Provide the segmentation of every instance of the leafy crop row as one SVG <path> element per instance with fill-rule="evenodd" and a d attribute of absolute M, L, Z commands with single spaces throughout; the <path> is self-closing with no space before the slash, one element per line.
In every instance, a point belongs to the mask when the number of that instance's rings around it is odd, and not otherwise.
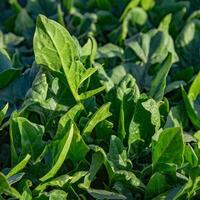
<path fill-rule="evenodd" d="M 199 0 L 189 1 L 167 0 L 91 0 L 87 1 L 81 0 L 58 1 L 52 0 L 11 0 L 0 2 L 0 113 L 0 200 L 9 199 L 32 200 L 60 200 L 71 199 L 78 200 L 103 199 L 108 200 L 161 199 L 172 200 L 200 199 L 200 105 L 199 101 L 200 87 L 200 4 Z"/>

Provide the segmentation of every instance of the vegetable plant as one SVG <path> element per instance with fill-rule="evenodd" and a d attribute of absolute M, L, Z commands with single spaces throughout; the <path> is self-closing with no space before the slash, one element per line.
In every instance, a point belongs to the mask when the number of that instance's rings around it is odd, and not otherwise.
<path fill-rule="evenodd" d="M 90 0 L 86 2 L 82 0 L 57 1 L 53 0 L 11 0 L 0 2 L 1 17 L 0 22 L 0 199 L 40 200 L 53 199 L 100 200 L 169 199 L 175 200 L 198 199 L 200 195 L 200 108 L 199 100 L 200 86 L 200 74 L 199 70 L 200 58 L 199 20 L 200 6 L 199 1 L 157 0 L 110 0 Z"/>

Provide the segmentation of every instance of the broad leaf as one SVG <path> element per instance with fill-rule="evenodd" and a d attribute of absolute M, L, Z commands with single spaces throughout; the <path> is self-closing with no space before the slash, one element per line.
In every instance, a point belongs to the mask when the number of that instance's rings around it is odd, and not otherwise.
<path fill-rule="evenodd" d="M 181 128 L 167 128 L 161 132 L 159 138 L 157 142 L 153 147 L 152 163 L 154 168 L 158 167 L 156 166 L 163 163 L 173 163 L 178 165 L 179 166 L 182 164 L 183 160 L 184 147 L 182 131 Z"/>
<path fill-rule="evenodd" d="M 69 151 L 73 137 L 74 133 L 74 126 L 72 123 L 68 123 L 62 131 L 62 135 L 61 133 L 58 137 L 55 137 L 52 141 L 47 147 L 47 155 L 50 156 L 50 162 L 48 165 L 50 166 L 50 170 L 42 177 L 39 179 L 43 182 L 55 176 L 58 171 L 62 165 Z"/>

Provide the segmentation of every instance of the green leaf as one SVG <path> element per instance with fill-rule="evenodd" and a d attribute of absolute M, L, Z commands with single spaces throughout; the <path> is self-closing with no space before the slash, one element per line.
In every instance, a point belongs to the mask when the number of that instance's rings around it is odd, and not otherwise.
<path fill-rule="evenodd" d="M 46 188 L 55 186 L 58 187 L 62 188 L 64 186 L 68 184 L 73 184 L 75 183 L 85 176 L 88 173 L 85 171 L 78 171 L 80 172 L 76 172 L 72 175 L 62 175 L 51 180 L 44 183 L 39 184 L 35 189 L 34 191 L 41 192 L 45 190 Z"/>
<path fill-rule="evenodd" d="M 41 194 L 37 197 L 39 198 L 34 198 L 37 200 L 65 200 L 67 199 L 67 195 L 68 195 L 65 191 L 57 189 L 53 189 L 55 190 L 52 190 L 48 192 L 40 193 Z"/>
<path fill-rule="evenodd" d="M 21 71 L 21 69 L 13 68 L 9 68 L 11 69 L 8 69 L 0 73 L 0 78 L 2 82 L 0 84 L 0 88 L 4 88 L 6 86 L 17 77 L 20 75 Z"/>
<path fill-rule="evenodd" d="M 73 7 L 74 1 L 75 0 L 67 0 L 69 1 L 62 0 L 63 4 L 63 5 L 67 10 L 68 11 L 70 12 Z"/>
<path fill-rule="evenodd" d="M 64 16 L 64 12 L 62 10 L 61 5 L 59 2 L 57 5 L 57 21 L 62 25 L 65 27 Z"/>
<path fill-rule="evenodd" d="M 0 42 L 0 47 L 6 48 L 7 46 L 9 47 L 18 45 L 25 39 L 22 37 L 18 36 L 13 33 L 10 33 L 12 32 L 3 35 L 1 31 L 0 32 L 0 39 L 1 37 Z"/>
<path fill-rule="evenodd" d="M 63 175 L 61 176 L 60 176 L 44 183 L 39 184 L 35 189 L 35 191 L 40 192 L 44 191 L 46 188 L 56 186 L 62 188 L 63 186 L 71 181 L 72 177 L 68 175 Z"/>
<path fill-rule="evenodd" d="M 149 95 L 153 97 L 154 99 L 158 101 L 163 99 L 164 94 L 166 85 L 166 79 L 172 64 L 172 56 L 170 53 L 164 62 L 163 65 L 156 75 L 156 76 L 153 80 L 151 84 L 151 89 L 150 87 Z"/>
<path fill-rule="evenodd" d="M 73 120 L 75 122 L 79 116 L 80 114 L 84 109 L 84 108 L 83 104 L 80 103 L 78 104 L 73 107 L 62 116 L 59 121 L 58 124 L 57 134 L 61 133 L 63 129 L 70 120 Z"/>
<path fill-rule="evenodd" d="M 180 104 L 176 106 L 171 108 L 170 112 L 168 114 L 166 123 L 164 127 L 166 128 L 173 127 L 182 127 L 184 128 L 188 126 L 188 119 L 187 114 L 185 109 L 184 104 Z"/>
<path fill-rule="evenodd" d="M 21 195 L 20 194 L 19 192 L 9 185 L 9 184 L 5 176 L 0 171 L 0 194 L 1 194 L 3 193 L 13 197 L 19 199 Z"/>
<path fill-rule="evenodd" d="M 66 156 L 74 162 L 75 165 L 77 161 L 80 161 L 84 159 L 89 150 L 89 147 L 88 147 L 83 139 L 77 126 L 74 123 L 74 133 L 70 148 L 68 154 L 68 156 Z"/>
<path fill-rule="evenodd" d="M 23 192 L 21 196 L 20 200 L 32 200 L 32 194 L 30 189 L 31 183 L 28 181 L 27 180 L 23 189 Z"/>
<path fill-rule="evenodd" d="M 149 145 L 151 141 L 151 137 L 153 136 L 155 132 L 157 132 L 160 127 L 160 116 L 158 104 L 152 99 L 148 99 L 145 95 L 141 95 L 141 96 L 136 105 L 134 112 L 133 117 L 130 123 L 129 130 L 129 139 L 128 137 L 129 150 L 131 150 L 131 145 L 135 142 L 139 140 L 144 142 L 147 145 Z"/>
<path fill-rule="evenodd" d="M 111 10 L 112 7 L 109 1 L 105 0 L 97 0 L 97 4 L 100 9 L 105 10 Z"/>
<path fill-rule="evenodd" d="M 44 143 L 42 140 L 42 139 L 44 132 L 44 127 L 42 126 L 31 122 L 27 119 L 22 117 L 18 117 L 17 119 L 19 130 L 19 131 L 21 138 L 21 142 L 22 152 L 25 154 L 29 153 L 32 157 L 33 161 L 35 161 L 42 152 L 44 148 Z"/>
<path fill-rule="evenodd" d="M 190 144 L 186 144 L 188 145 L 185 145 L 185 148 L 184 157 L 187 162 L 189 162 L 192 167 L 196 167 L 198 166 L 198 162 L 199 160 L 195 152 Z"/>
<path fill-rule="evenodd" d="M 130 11 L 131 10 L 139 4 L 139 0 L 131 0 L 128 4 L 124 10 L 124 11 L 121 16 L 120 21 L 123 21 L 126 17 Z"/>
<path fill-rule="evenodd" d="M 11 161 L 12 165 L 14 165 L 18 163 L 18 157 L 17 150 L 18 152 L 18 147 L 21 146 L 20 141 L 20 136 L 19 129 L 17 121 L 18 114 L 17 112 L 13 112 L 9 121 L 10 122 L 9 125 L 10 144 L 11 148 Z"/>
<path fill-rule="evenodd" d="M 149 64 L 154 64 L 159 63 L 159 64 L 163 63 L 169 54 L 171 54 L 172 58 L 171 58 L 173 63 L 177 61 L 178 57 L 175 51 L 173 41 L 171 37 L 167 32 L 159 30 L 160 29 L 153 29 L 146 33 L 140 33 L 130 38 L 125 41 L 125 45 L 131 49 L 134 53 L 145 65 L 146 70 L 148 71 L 150 66 Z"/>
<path fill-rule="evenodd" d="M 105 58 L 109 58 L 118 57 L 122 59 L 123 58 L 124 50 L 118 46 L 111 43 L 107 43 L 107 44 L 101 47 L 99 47 L 97 52 L 96 59 Z"/>
<path fill-rule="evenodd" d="M 39 72 L 36 76 L 32 84 L 32 86 L 28 91 L 26 94 L 26 99 L 29 99 L 29 101 L 35 101 L 33 102 L 43 103 L 45 100 L 47 96 L 48 87 L 47 78 L 45 74 Z"/>
<path fill-rule="evenodd" d="M 73 137 L 69 151 L 67 157 L 73 161 L 75 163 L 80 160 L 84 159 L 86 155 L 89 150 L 89 148 L 85 143 L 81 135 L 80 136 L 80 131 L 76 125 L 74 122 L 74 130 Z M 57 135 L 62 134 L 62 132 L 64 129 L 67 123 L 69 123 L 70 120 L 74 121 L 78 118 L 80 114 L 83 110 L 84 108 L 82 104 L 80 103 L 73 107 L 60 119 L 58 124 Z"/>
<path fill-rule="evenodd" d="M 199 57 L 200 49 L 200 7 L 199 0 L 188 1 L 163 0 L 58 0 L 11 0 L 0 2 L 0 144 L 0 199 L 41 200 L 55 200 L 122 199 L 133 200 L 137 199 L 170 200 L 198 199 L 200 195 L 200 106 L 200 61 Z"/>
<path fill-rule="evenodd" d="M 29 0 L 26 5 L 27 12 L 31 14 L 32 18 L 36 19 L 38 15 L 42 13 L 43 14 L 46 16 L 58 15 L 57 14 L 57 3 L 59 2 L 52 1 L 54 2 L 47 0 L 36 0 L 38 1 L 33 0 Z"/>
<path fill-rule="evenodd" d="M 96 125 L 100 122 L 111 116 L 111 114 L 109 110 L 110 108 L 110 103 L 107 103 L 102 106 L 95 112 L 91 118 L 87 123 L 83 131 L 82 135 L 85 136 L 89 136 L 92 132 Z"/>
<path fill-rule="evenodd" d="M 132 9 L 127 17 L 127 21 L 128 20 L 131 22 L 129 23 L 135 24 L 141 26 L 145 25 L 145 22 L 146 24 L 148 18 L 147 14 L 143 8 L 139 7 L 136 7 Z"/>
<path fill-rule="evenodd" d="M 56 72 L 61 72 L 61 71 L 65 72 L 66 78 L 71 91 L 76 99 L 78 99 L 78 95 L 75 86 L 75 82 L 77 78 L 73 81 L 71 76 L 69 80 L 70 73 L 70 69 L 76 67 L 77 65 L 76 61 L 79 57 L 79 53 L 78 49 L 74 40 L 66 29 L 62 26 L 54 21 L 46 18 L 45 16 L 40 15 L 37 19 L 36 30 L 34 37 L 34 51 L 37 64 L 44 65 L 50 69 Z M 76 73 L 78 76 L 77 72 L 79 71 L 78 68 Z M 75 68 L 74 71 L 75 73 Z"/>
<path fill-rule="evenodd" d="M 5 87 L 1 89 L 0 88 L 0 93 L 1 103 L 9 103 L 10 105 L 10 111 L 15 111 L 13 110 L 20 109 L 18 108 L 22 106 L 21 105 L 25 97 L 26 93 L 31 86 L 32 82 L 34 79 L 37 72 L 37 67 L 33 65 L 34 66 L 26 70 L 25 71 L 25 72 L 11 82 Z"/>
<path fill-rule="evenodd" d="M 21 200 L 32 200 L 32 194 L 28 186 L 25 188 L 24 189 L 24 190 L 20 199 Z"/>
<path fill-rule="evenodd" d="M 94 73 L 95 70 L 91 70 L 87 71 L 84 67 L 80 60 L 80 47 L 77 41 L 73 39 L 67 30 L 62 26 L 56 22 L 52 20 L 46 18 L 45 16 L 39 15 L 37 19 L 36 31 L 34 38 L 34 50 L 36 61 L 38 65 L 43 65 L 47 67 L 52 71 L 63 78 L 64 74 L 68 85 L 76 101 L 79 102 L 79 101 L 90 97 L 97 93 L 101 92 L 104 88 L 98 88 L 91 91 L 86 92 L 82 93 L 79 98 L 78 89 L 81 83 L 87 78 Z"/>
<path fill-rule="evenodd" d="M 25 38 L 30 39 L 33 33 L 34 23 L 32 19 L 29 15 L 27 11 L 28 10 L 23 9 L 22 8 L 17 16 L 15 23 L 15 32 L 19 35 L 23 35 Z"/>
<path fill-rule="evenodd" d="M 100 152 L 97 152 L 92 155 L 92 160 L 88 174 L 86 175 L 84 179 L 84 183 L 80 185 L 83 188 L 89 189 L 92 182 L 93 180 L 94 182 L 95 176 L 99 170 L 102 165 L 104 161 L 104 157 L 103 156 Z"/>
<path fill-rule="evenodd" d="M 163 130 L 160 134 L 159 138 L 157 142 L 153 147 L 152 149 L 153 153 L 152 158 L 152 162 L 154 169 L 158 164 L 167 163 L 173 163 L 178 165 L 179 166 L 182 164 L 183 160 L 184 148 L 183 137 L 181 128 L 177 128 L 179 127 L 175 128 L 168 128 Z"/>
<path fill-rule="evenodd" d="M 186 110 L 189 117 L 193 125 L 198 129 L 200 128 L 200 119 L 197 112 L 194 107 L 193 103 L 189 98 L 183 87 L 182 88 L 182 94 Z"/>
<path fill-rule="evenodd" d="M 105 120 L 101 122 L 95 127 L 95 133 L 97 134 L 95 134 L 97 141 L 98 139 L 103 141 L 104 140 L 109 141 L 111 136 L 113 132 L 113 123 L 107 120 Z"/>
<path fill-rule="evenodd" d="M 169 184 L 168 184 L 166 176 L 158 172 L 154 173 L 156 174 L 153 174 L 148 183 L 145 190 L 145 199 L 152 199 L 158 195 L 166 191 L 170 188 Z"/>
<path fill-rule="evenodd" d="M 142 6 L 145 10 L 149 10 L 153 8 L 155 4 L 155 0 L 141 0 L 141 4 Z"/>
<path fill-rule="evenodd" d="M 95 68 L 88 68 L 84 73 L 81 78 L 79 85 L 79 86 L 92 75 L 98 70 Z"/>
<path fill-rule="evenodd" d="M 200 131 L 198 131 L 193 135 L 196 140 L 198 147 L 199 149 L 200 147 Z"/>
<path fill-rule="evenodd" d="M 185 67 L 189 66 L 193 66 L 196 71 L 199 70 L 199 65 L 200 63 L 198 58 L 200 46 L 199 43 L 200 40 L 198 36 L 200 32 L 199 17 L 199 11 L 196 11 L 187 19 L 178 33 L 178 34 L 175 41 L 176 42 L 177 52 L 179 53 L 180 57 L 180 58 L 183 62 L 182 61 L 182 66 L 186 66 Z M 189 59 L 183 59 L 187 57 L 191 58 Z"/>
<path fill-rule="evenodd" d="M 171 22 L 172 18 L 172 14 L 167 14 L 169 15 L 166 15 L 159 25 L 159 29 L 167 32 L 169 31 L 169 26 Z"/>
<path fill-rule="evenodd" d="M 108 173 L 110 181 L 111 180 L 112 180 L 114 176 L 115 172 L 114 168 L 113 167 L 108 159 L 108 158 L 104 150 L 100 147 L 96 145 L 92 145 L 88 146 L 91 147 L 89 148 L 95 152 L 98 152 L 103 156 L 104 160 L 104 164 Z"/>
<path fill-rule="evenodd" d="M 62 130 L 63 134 L 62 135 L 56 138 L 49 144 L 47 148 L 49 149 L 51 155 L 53 160 L 50 167 L 52 168 L 42 177 L 39 179 L 43 182 L 55 176 L 55 175 L 58 171 L 62 165 L 69 151 L 73 137 L 74 133 L 74 126 L 72 123 L 68 123 L 63 131 Z M 59 148 L 58 146 L 59 144 Z"/>
<path fill-rule="evenodd" d="M 124 183 L 130 187 L 134 189 L 137 188 L 141 190 L 144 190 L 145 186 L 142 182 L 133 172 L 124 170 L 119 170 L 115 171 L 115 174 L 113 179 L 116 181 L 120 181 Z"/>
<path fill-rule="evenodd" d="M 200 79 L 200 71 L 195 78 L 191 86 L 190 87 L 188 94 L 188 98 L 192 101 L 195 101 L 197 97 L 200 93 L 200 87 L 199 89 Z"/>
<path fill-rule="evenodd" d="M 90 90 L 81 94 L 80 95 L 80 100 L 84 100 L 89 98 L 103 91 L 104 89 L 105 91 L 105 87 L 103 86 L 101 87 L 100 87 L 96 89 Z"/>
<path fill-rule="evenodd" d="M 121 101 L 119 107 L 120 105 L 119 122 L 118 133 L 120 138 L 123 139 L 128 136 L 127 135 L 127 134 L 130 122 L 133 115 L 134 108 L 140 96 L 140 94 L 139 89 L 136 83 L 136 80 L 129 74 L 127 74 L 122 80 L 119 84 L 118 88 L 117 89 L 117 98 Z"/>
<path fill-rule="evenodd" d="M 173 199 L 176 200 L 180 199 L 181 198 L 189 198 L 189 195 L 188 195 L 190 192 L 192 188 L 193 184 L 193 182 L 191 178 L 188 179 L 190 180 L 186 181 L 188 182 L 184 184 L 178 191 L 174 196 Z"/>
<path fill-rule="evenodd" d="M 23 160 L 10 170 L 8 174 L 5 176 L 8 178 L 16 174 L 20 171 L 23 170 L 29 161 L 31 157 L 29 154 L 23 159 Z"/>
<path fill-rule="evenodd" d="M 0 80 L 1 80 L 0 84 L 0 88 L 4 88 L 6 86 L 13 80 L 20 75 L 21 69 L 17 68 L 14 67 L 9 55 L 5 49 L 1 48 L 0 49 Z"/>
<path fill-rule="evenodd" d="M 25 174 L 26 173 L 20 172 L 22 173 L 18 173 L 10 177 L 7 177 L 7 180 L 10 185 L 12 185 L 20 181 L 21 181 Z"/>
<path fill-rule="evenodd" d="M 7 112 L 8 108 L 9 105 L 7 104 L 2 108 L 4 109 L 0 110 L 0 124 L 1 124 Z"/>
<path fill-rule="evenodd" d="M 123 195 L 113 192 L 102 190 L 93 189 L 89 188 L 91 189 L 87 189 L 87 192 L 94 198 L 98 200 L 102 200 L 106 199 L 105 200 L 107 199 L 112 200 L 110 199 L 119 200 L 126 200 L 127 198 Z"/>
<path fill-rule="evenodd" d="M 106 93 L 107 92 L 108 92 L 114 87 L 114 83 L 113 82 L 107 74 L 105 70 L 102 65 L 98 64 L 100 65 L 97 65 L 96 67 L 98 71 L 98 75 L 100 79 L 101 84 L 105 86 Z"/>
<path fill-rule="evenodd" d="M 0 49 L 0 70 L 1 72 L 4 71 L 12 66 L 12 63 L 9 55 L 5 49 L 1 48 Z"/>
<path fill-rule="evenodd" d="M 110 160 L 112 164 L 114 169 L 124 169 L 128 167 L 126 166 L 130 166 L 130 162 L 127 157 L 127 153 L 126 150 L 123 145 L 122 141 L 117 137 L 113 135 L 111 137 L 108 156 L 109 162 Z"/>
<path fill-rule="evenodd" d="M 173 200 L 174 199 L 176 200 L 181 199 L 191 199 L 197 195 L 197 191 L 199 190 L 200 179 L 199 176 L 199 167 L 192 168 L 189 173 L 189 177 L 186 183 L 180 188 L 179 189 L 174 196 Z"/>
<path fill-rule="evenodd" d="M 94 37 L 90 36 L 88 39 L 87 43 L 82 47 L 82 53 L 81 55 L 84 59 L 86 56 L 86 62 L 85 64 L 89 66 L 90 67 L 91 67 L 94 61 L 97 51 L 97 43 Z M 92 70 L 93 69 L 94 71 L 94 68 L 88 68 L 87 71 L 88 69 Z"/>

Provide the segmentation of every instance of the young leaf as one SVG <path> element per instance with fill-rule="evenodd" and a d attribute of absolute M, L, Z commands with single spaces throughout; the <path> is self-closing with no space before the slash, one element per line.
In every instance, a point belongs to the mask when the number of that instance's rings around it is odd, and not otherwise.
<path fill-rule="evenodd" d="M 161 132 L 157 143 L 153 147 L 152 152 L 153 150 L 152 160 L 152 164 L 155 169 L 158 164 L 167 163 L 173 163 L 178 165 L 179 166 L 182 164 L 183 160 L 184 148 L 183 137 L 181 128 L 177 127 L 178 128 L 168 128 L 163 130 L 163 132 Z"/>
<path fill-rule="evenodd" d="M 200 86 L 199 88 L 200 82 L 200 71 L 195 78 L 191 86 L 190 87 L 188 94 L 188 98 L 192 101 L 195 101 L 197 97 L 200 93 Z"/>
<path fill-rule="evenodd" d="M 67 155 L 71 145 L 72 140 L 74 133 L 74 126 L 72 123 L 68 123 L 63 131 L 63 134 L 59 137 L 55 138 L 49 145 L 48 147 L 50 152 L 52 155 L 53 162 L 51 163 L 52 167 L 44 176 L 39 179 L 43 182 L 53 177 L 58 171 L 62 165 Z"/>
<path fill-rule="evenodd" d="M 62 187 L 68 183 L 73 184 L 86 175 L 88 173 L 85 171 L 78 171 L 80 172 L 75 172 L 72 176 L 68 175 L 62 175 L 51 180 L 44 183 L 39 184 L 35 189 L 34 191 L 40 192 L 44 191 L 47 187 L 52 187 L 54 186 L 62 188 Z"/>
<path fill-rule="evenodd" d="M 169 30 L 169 26 L 171 22 L 172 18 L 172 16 L 173 15 L 170 14 L 166 15 L 159 25 L 159 28 L 160 30 L 168 32 Z"/>
<path fill-rule="evenodd" d="M 44 65 L 50 69 L 55 72 L 61 72 L 61 71 L 65 72 L 66 77 L 68 84 L 75 99 L 78 100 L 78 95 L 75 86 L 74 82 L 75 82 L 77 78 L 75 75 L 82 70 L 80 65 L 77 64 L 76 60 L 79 59 L 79 53 L 78 48 L 74 40 L 69 33 L 63 26 L 52 20 L 46 18 L 45 16 L 39 15 L 37 19 L 36 30 L 34 37 L 34 43 L 33 41 L 35 57 L 37 64 Z M 75 71 L 74 78 L 68 76 L 73 75 L 70 73 L 70 69 L 76 67 L 77 65 L 77 71 Z"/>
<path fill-rule="evenodd" d="M 161 68 L 158 72 L 155 78 L 153 79 L 149 93 L 149 95 L 153 97 L 153 98 L 158 101 L 162 99 L 164 95 L 166 84 L 166 79 L 172 64 L 172 54 L 169 54 L 168 56 L 161 67 Z"/>
<path fill-rule="evenodd" d="M 1 124 L 7 112 L 8 108 L 9 105 L 7 104 L 2 108 L 4 109 L 0 110 L 0 124 Z"/>
<path fill-rule="evenodd" d="M 57 135 L 62 134 L 62 132 L 67 123 L 69 123 L 70 120 L 72 120 L 74 125 L 74 132 L 73 137 L 70 148 L 68 154 L 68 158 L 72 160 L 75 163 L 80 160 L 84 159 L 84 158 L 89 150 L 88 146 L 85 143 L 81 135 L 80 136 L 80 131 L 76 125 L 74 121 L 75 121 L 84 108 L 82 104 L 80 103 L 79 103 L 68 111 L 60 120 L 58 125 L 57 134 Z"/>
<path fill-rule="evenodd" d="M 80 47 L 77 40 L 73 39 L 67 30 L 63 26 L 52 20 L 46 18 L 45 16 L 39 15 L 37 19 L 36 30 L 34 37 L 34 50 L 36 61 L 38 65 L 43 65 L 47 67 L 63 79 L 65 75 L 65 77 L 68 85 L 76 101 L 78 102 L 85 99 L 90 97 L 102 91 L 104 88 L 101 87 L 81 94 L 79 98 L 78 89 L 81 83 L 87 78 L 94 73 L 95 70 L 91 70 L 87 71 L 83 65 L 80 60 Z"/>
<path fill-rule="evenodd" d="M 10 170 L 8 174 L 5 176 L 8 178 L 16 174 L 20 171 L 23 170 L 23 169 L 27 164 L 29 161 L 31 157 L 29 154 L 23 159 L 23 160 Z"/>
<path fill-rule="evenodd" d="M 84 106 L 80 103 L 78 104 L 73 107 L 68 111 L 67 112 L 66 114 L 61 117 L 58 123 L 58 125 L 57 134 L 61 133 L 63 129 L 70 120 L 73 120 L 75 123 L 80 114 L 84 109 Z"/>
<path fill-rule="evenodd" d="M 92 131 L 98 123 L 102 121 L 111 116 L 111 114 L 109 110 L 110 108 L 110 103 L 107 103 L 100 107 L 88 122 L 85 127 L 82 134 L 84 136 L 88 136 L 90 135 Z"/>
<path fill-rule="evenodd" d="M 94 61 L 96 55 L 97 49 L 97 43 L 95 39 L 96 38 L 94 38 L 90 36 L 88 39 L 87 43 L 82 47 L 82 53 L 81 55 L 83 58 L 86 57 L 86 62 L 85 64 L 89 66 L 90 67 L 91 67 Z M 91 68 L 89 68 L 87 69 L 91 69 Z M 93 69 L 95 68 L 92 68 L 92 70 Z"/>
<path fill-rule="evenodd" d="M 103 86 L 101 87 L 100 87 L 96 89 L 90 90 L 81 94 L 80 95 L 80 100 L 88 99 L 89 98 L 103 91 L 104 89 L 105 91 L 105 87 Z"/>
<path fill-rule="evenodd" d="M 70 148 L 68 154 L 68 156 L 67 157 L 72 160 L 75 165 L 78 162 L 76 161 L 80 161 L 84 159 L 89 150 L 89 147 L 87 146 L 80 133 L 80 131 L 76 125 L 74 123 L 74 132 L 73 137 Z"/>

